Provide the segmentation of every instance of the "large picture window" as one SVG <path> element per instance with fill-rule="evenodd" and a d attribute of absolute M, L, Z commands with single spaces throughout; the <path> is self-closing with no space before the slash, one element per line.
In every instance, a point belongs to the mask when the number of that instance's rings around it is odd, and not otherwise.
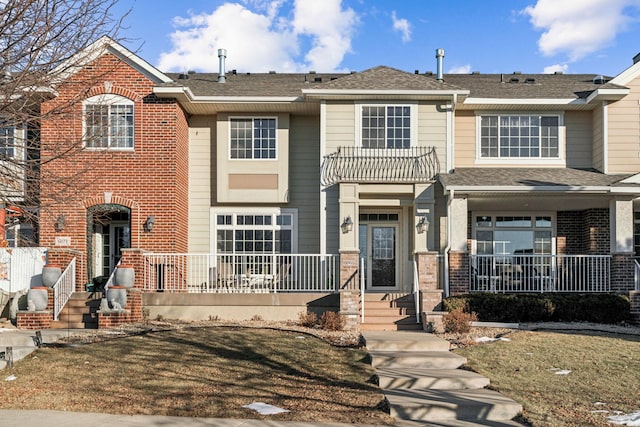
<path fill-rule="evenodd" d="M 361 108 L 361 145 L 364 148 L 375 149 L 402 149 L 411 147 L 412 109 L 412 105 L 363 105 Z"/>
<path fill-rule="evenodd" d="M 548 215 L 523 216 L 507 215 L 477 215 L 475 221 L 476 254 L 481 255 L 515 255 L 552 254 L 552 218 Z"/>
<path fill-rule="evenodd" d="M 560 121 L 558 115 L 482 115 L 480 119 L 480 158 L 559 158 L 559 133 Z"/>
<path fill-rule="evenodd" d="M 84 106 L 84 119 L 85 147 L 90 148 L 124 149 L 134 147 L 134 105 L 133 101 L 123 97 L 115 95 L 99 95 L 86 100 Z"/>
<path fill-rule="evenodd" d="M 277 159 L 277 124 L 275 118 L 232 118 L 230 121 L 230 155 L 231 159 Z"/>
<path fill-rule="evenodd" d="M 294 232 L 294 214 L 290 212 L 281 212 L 277 213 L 216 213 L 216 251 L 221 254 L 287 254 L 292 253 L 294 244 L 293 240 Z"/>

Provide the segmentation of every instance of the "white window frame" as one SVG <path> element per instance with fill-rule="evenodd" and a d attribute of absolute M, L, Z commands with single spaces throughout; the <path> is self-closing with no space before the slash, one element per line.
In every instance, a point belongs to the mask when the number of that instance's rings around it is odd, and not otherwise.
<path fill-rule="evenodd" d="M 276 161 L 279 157 L 279 139 L 278 135 L 279 131 L 278 116 L 230 116 L 228 119 L 228 160 L 233 161 Z M 253 136 L 253 132 L 255 120 L 275 120 L 275 157 L 271 158 L 257 158 L 253 157 L 254 147 L 253 148 L 254 141 Z M 232 157 L 232 149 L 231 145 L 232 141 L 231 135 L 232 129 L 232 122 L 235 120 L 251 120 L 252 124 L 251 147 L 251 157 L 247 158 L 236 158 Z"/>
<path fill-rule="evenodd" d="M 114 94 L 101 94 L 85 99 L 83 103 L 83 131 L 84 141 L 83 145 L 86 150 L 102 150 L 125 151 L 133 151 L 135 148 L 135 142 L 136 138 L 135 131 L 135 105 L 134 101 L 122 96 Z M 109 132 L 108 139 L 108 143 L 106 147 L 91 146 L 87 145 L 88 133 L 88 129 L 86 120 L 87 116 L 87 105 L 104 105 L 108 106 L 110 110 L 112 106 L 130 106 L 133 119 L 132 128 L 132 136 L 131 145 L 126 147 L 120 147 L 112 146 L 111 127 L 111 123 L 108 124 Z M 109 111 L 108 117 L 110 121 L 111 115 Z"/>
<path fill-rule="evenodd" d="M 541 164 L 548 165 L 566 165 L 565 155 L 566 137 L 566 131 L 564 123 L 564 113 L 556 111 L 496 111 L 486 112 L 478 111 L 476 114 L 476 155 L 475 164 L 498 164 L 521 165 L 537 165 Z M 481 157 L 482 145 L 482 126 L 481 122 L 482 118 L 487 116 L 501 117 L 504 116 L 554 116 L 558 118 L 558 157 Z"/>
<path fill-rule="evenodd" d="M 481 212 L 471 212 L 472 231 L 471 242 L 471 254 L 477 255 L 477 234 L 478 229 L 482 231 L 485 230 L 530 230 L 534 231 L 539 230 L 551 230 L 551 255 L 556 255 L 557 251 L 557 216 L 555 212 L 542 211 L 526 212 L 498 211 Z M 497 216 L 510 217 L 508 216 L 521 217 L 527 216 L 532 218 L 532 227 L 497 227 L 495 224 L 495 219 Z M 551 217 L 551 228 L 535 228 L 535 217 Z M 476 218 L 480 216 L 488 216 L 492 218 L 492 227 L 478 227 L 476 223 Z"/>
<path fill-rule="evenodd" d="M 418 138 L 418 103 L 416 102 L 389 103 L 381 102 L 355 102 L 355 137 L 354 146 L 364 149 L 379 150 L 385 149 L 388 150 L 401 150 L 406 148 L 374 148 L 364 147 L 362 143 L 362 111 L 363 107 L 410 107 L 410 144 L 408 148 L 416 147 Z M 386 141 L 386 134 L 385 136 L 385 143 Z"/>
<path fill-rule="evenodd" d="M 292 219 L 292 225 L 283 228 L 291 230 L 291 254 L 297 254 L 298 250 L 298 209 L 294 208 L 282 208 L 234 207 L 226 207 L 224 208 L 211 208 L 211 222 L 212 226 L 210 243 L 212 253 L 218 254 L 217 247 L 217 232 L 219 228 L 217 221 L 217 215 L 230 215 L 233 217 L 231 226 L 227 227 L 220 227 L 223 229 L 239 230 L 246 229 L 253 229 L 258 228 L 254 225 L 237 225 L 236 216 L 249 215 L 257 215 L 272 216 L 272 224 L 267 228 L 274 231 L 284 229 L 275 222 L 278 215 L 291 215 Z M 235 246 L 232 252 L 223 254 L 245 255 L 248 253 L 235 253 Z M 274 250 L 271 254 L 278 254 Z M 269 254 L 264 252 L 256 254 Z"/>
<path fill-rule="evenodd" d="M 10 156 L 0 156 L 0 161 L 5 160 L 16 160 L 21 161 L 25 159 L 26 147 L 26 130 L 24 127 L 11 124 L 3 123 L 0 119 L 0 129 L 4 129 L 13 128 L 12 144 L 13 154 Z M 3 142 L 6 140 L 3 136 L 2 138 Z"/>

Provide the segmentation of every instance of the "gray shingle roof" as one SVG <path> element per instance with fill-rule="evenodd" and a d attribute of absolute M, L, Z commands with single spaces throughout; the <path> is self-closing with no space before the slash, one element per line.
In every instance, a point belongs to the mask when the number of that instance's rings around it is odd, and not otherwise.
<path fill-rule="evenodd" d="M 456 168 L 454 172 L 440 175 L 439 179 L 446 187 L 453 186 L 478 187 L 478 190 L 490 190 L 490 187 L 510 186 L 517 187 L 554 187 L 567 186 L 571 187 L 586 186 L 613 186 L 619 181 L 632 174 L 609 175 L 593 170 L 586 170 L 567 168 Z"/>
<path fill-rule="evenodd" d="M 384 66 L 379 66 L 357 73 L 348 75 L 339 79 L 334 80 L 322 85 L 319 89 L 348 90 L 449 90 L 463 90 L 464 88 L 448 83 L 439 81 L 435 78 L 430 78 L 424 75 L 414 74 Z"/>
<path fill-rule="evenodd" d="M 346 75 L 338 73 L 248 73 L 240 74 L 226 73 L 226 83 L 218 83 L 218 73 L 198 73 L 188 74 L 188 79 L 180 78 L 180 74 L 174 73 L 166 73 L 176 82 L 162 85 L 163 86 L 187 86 L 197 96 L 273 96 L 296 97 L 302 95 L 301 89 L 318 86 L 331 80 Z"/>
<path fill-rule="evenodd" d="M 621 86 L 609 83 L 611 77 L 605 77 L 605 84 L 594 84 L 594 79 L 598 75 L 588 74 L 445 74 L 444 81 L 470 90 L 470 97 L 485 98 L 519 99 L 534 98 L 546 98 L 575 99 L 587 97 L 594 91 L 600 88 L 613 89 L 624 89 Z"/>

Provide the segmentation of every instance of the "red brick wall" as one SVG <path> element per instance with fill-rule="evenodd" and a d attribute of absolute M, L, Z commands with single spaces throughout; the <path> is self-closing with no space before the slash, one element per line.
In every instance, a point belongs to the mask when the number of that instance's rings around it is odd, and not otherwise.
<path fill-rule="evenodd" d="M 610 248 L 609 209 L 590 209 L 583 211 L 563 211 L 557 213 L 557 250 L 559 254 L 609 254 Z"/>
<path fill-rule="evenodd" d="M 42 125 L 42 206 L 40 224 L 40 245 L 54 247 L 55 236 L 71 236 L 71 247 L 87 255 L 87 209 L 92 206 L 105 203 L 104 192 L 112 192 L 112 202 L 130 208 L 132 246 L 155 252 L 186 252 L 188 247 L 187 237 L 188 191 L 188 127 L 186 114 L 174 100 L 158 99 L 152 92 L 154 83 L 110 54 L 105 54 L 88 67 L 77 73 L 66 83 L 58 88 L 59 96 L 43 105 L 45 116 Z M 111 82 L 110 92 L 134 100 L 134 151 L 118 151 L 110 150 L 92 151 L 77 149 L 82 133 L 82 100 L 94 95 L 105 93 L 105 81 Z M 143 223 L 149 215 L 155 215 L 155 226 L 152 232 L 143 232 Z M 66 228 L 57 233 L 53 225 L 60 214 L 66 216 Z M 82 284 L 88 279 L 85 264 L 79 267 L 78 280 Z M 56 159 L 61 147 L 71 149 L 71 154 Z"/>

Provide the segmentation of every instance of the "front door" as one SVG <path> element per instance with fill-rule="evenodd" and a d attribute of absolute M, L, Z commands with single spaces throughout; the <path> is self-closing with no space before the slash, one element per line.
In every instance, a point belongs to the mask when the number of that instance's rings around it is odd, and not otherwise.
<path fill-rule="evenodd" d="M 92 261 L 90 265 L 89 279 L 99 276 L 109 276 L 113 271 L 120 260 L 121 256 L 121 249 L 131 247 L 130 216 L 128 208 L 116 205 L 100 205 L 90 210 L 89 222 L 91 231 L 89 235 L 89 248 Z"/>
<path fill-rule="evenodd" d="M 360 247 L 360 256 L 365 260 L 365 274 L 366 286 L 368 290 L 393 290 L 397 289 L 399 281 L 398 276 L 399 271 L 398 266 L 398 226 L 394 224 L 373 224 L 361 223 L 359 227 Z"/>

